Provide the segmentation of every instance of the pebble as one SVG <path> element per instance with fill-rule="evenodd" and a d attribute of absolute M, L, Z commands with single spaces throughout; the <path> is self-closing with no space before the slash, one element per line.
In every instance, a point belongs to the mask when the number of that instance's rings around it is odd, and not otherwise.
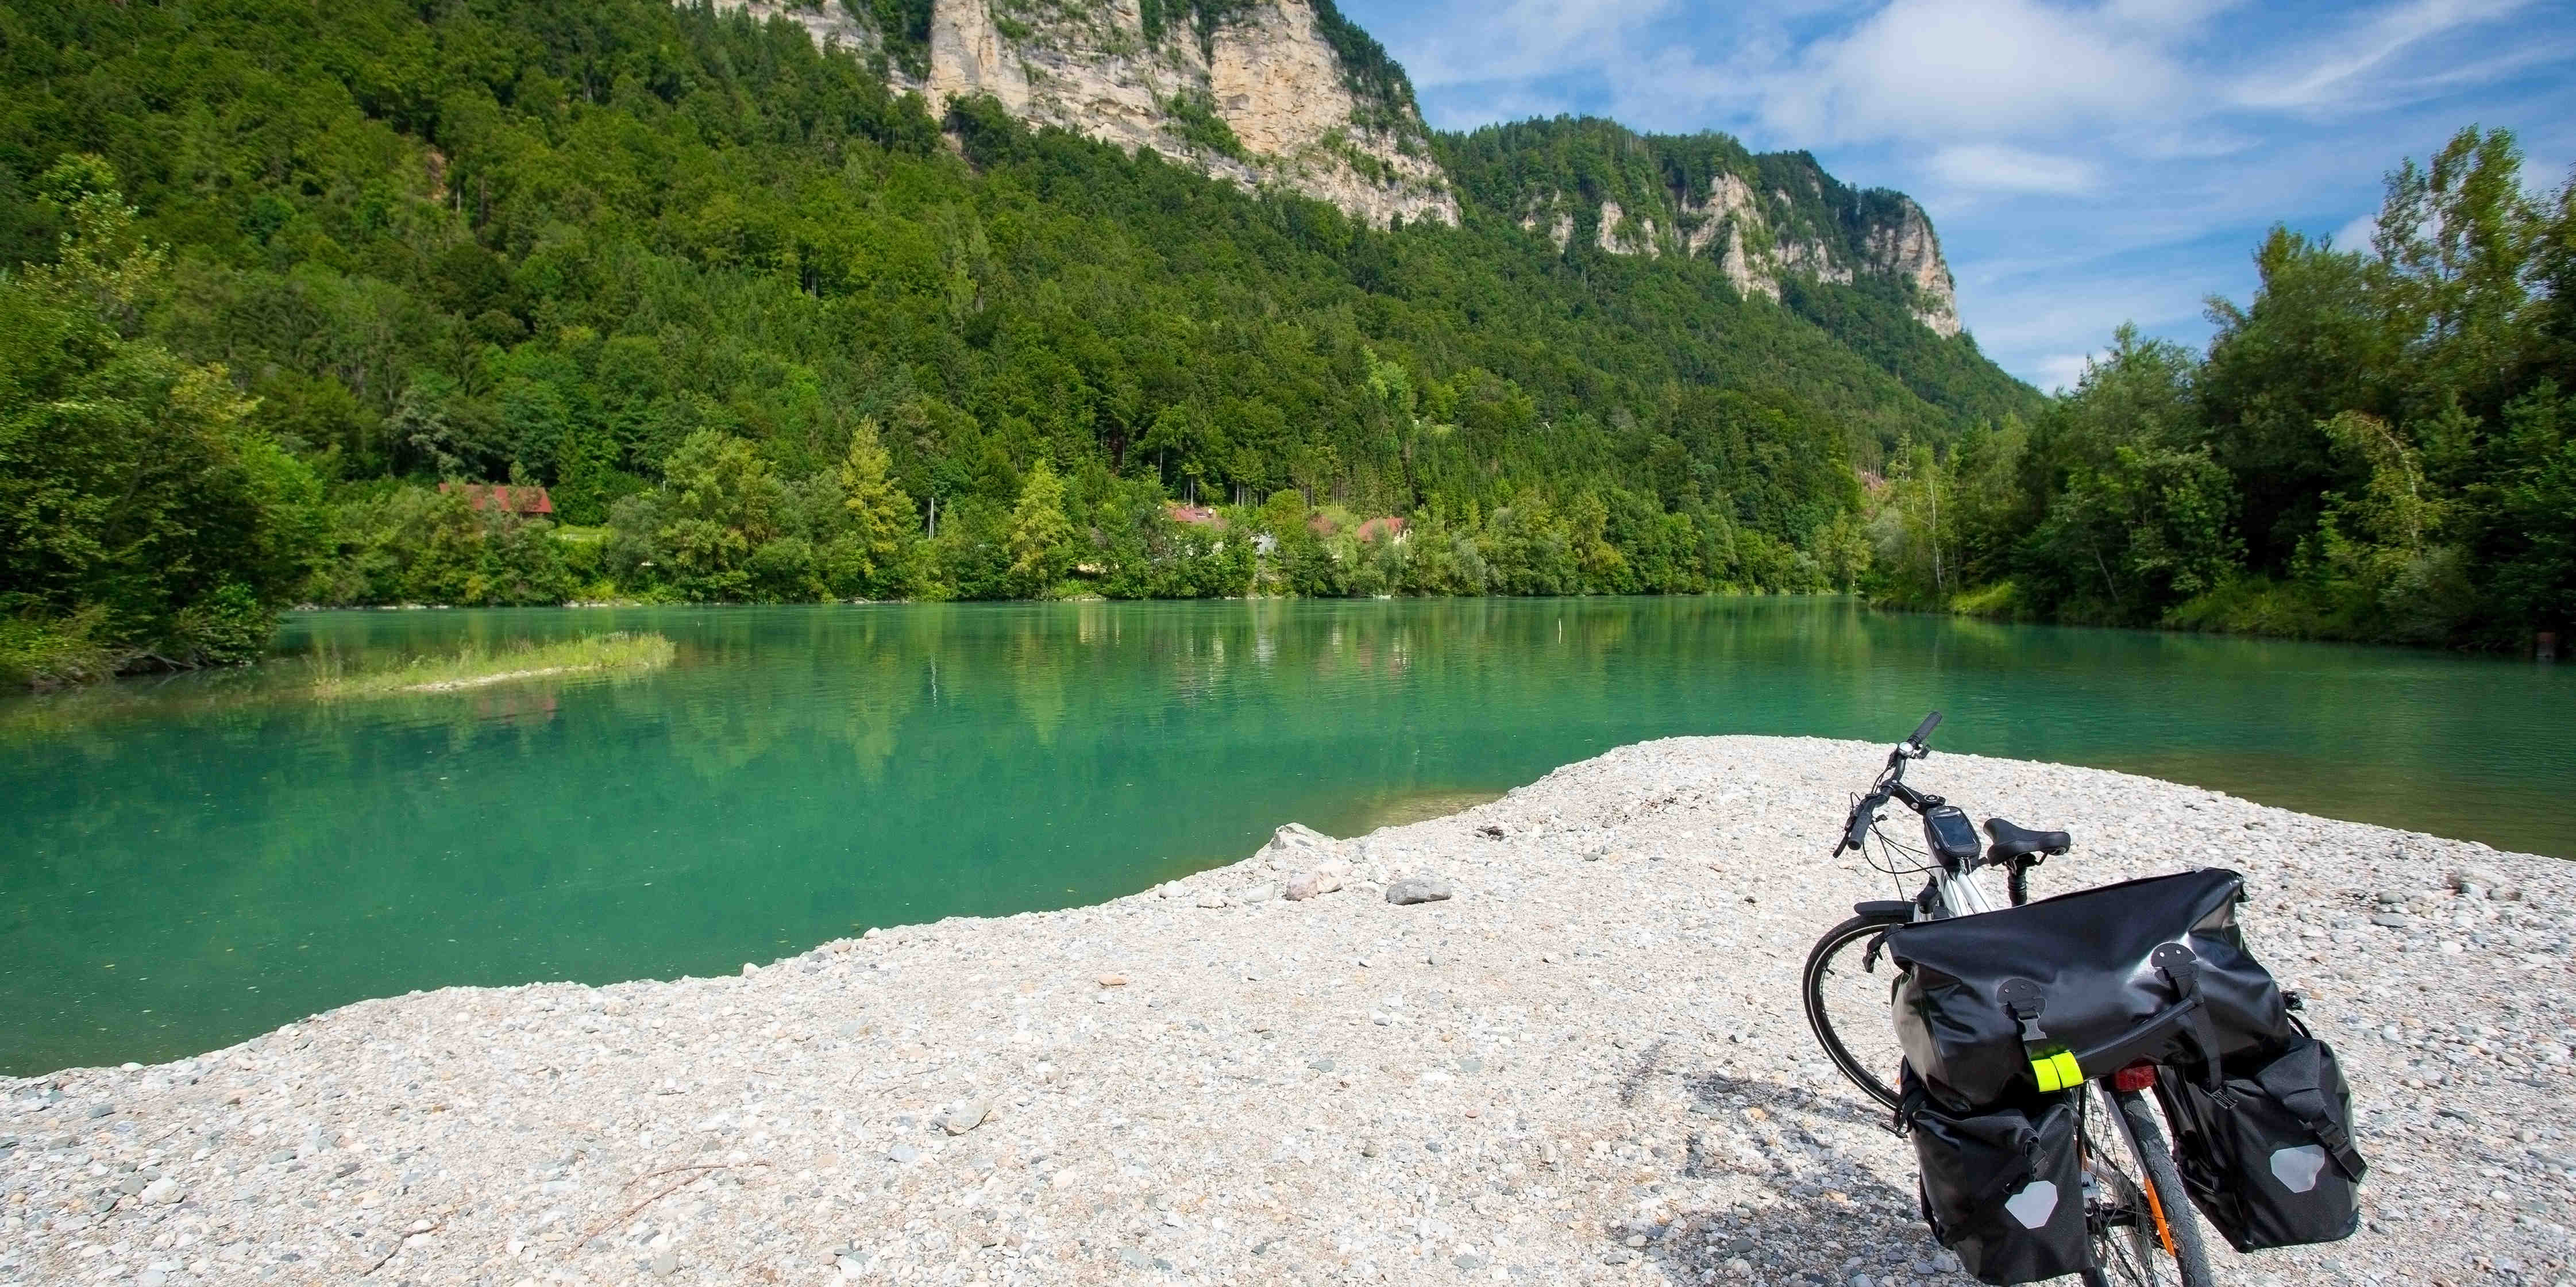
<path fill-rule="evenodd" d="M 949 1109 L 941 1116 L 940 1125 L 951 1136 L 963 1135 L 983 1124 L 992 1111 L 992 1101 L 989 1097 L 979 1096 L 962 1101 Z"/>
<path fill-rule="evenodd" d="M 1797 975 L 1809 942 L 1862 899 L 1909 895 L 1855 860 L 1813 859 L 1885 748 L 1801 739 L 1717 738 L 1649 742 L 1565 767 L 1475 810 L 1343 840 L 1283 825 L 1251 857 L 1094 907 L 873 929 L 742 975 L 638 983 L 446 989 L 356 1004 L 179 1064 L 0 1080 L 1 1282 L 147 1281 L 172 1284 L 786 1282 L 1098 1284 L 1144 1282 L 1852 1283 L 1966 1286 L 1918 1219 L 1911 1149 L 1823 1065 L 1799 1009 Z M 1984 815 L 2074 831 L 2077 848 L 2033 875 L 2041 894 L 2218 861 L 2248 873 L 2245 931 L 2341 1055 L 2363 1125 L 2372 1227 L 2342 1244 L 2218 1259 L 2225 1282 L 2495 1281 L 2509 1262 L 2530 1282 L 2566 1276 L 2576 1094 L 2566 1074 L 2576 1038 L 2576 870 L 2558 861 L 2283 811 L 2135 776 L 1937 753 L 1907 779 Z M 1454 905 L 1424 914 L 1404 899 L 1417 880 L 1449 889 Z M 1275 905 L 1287 879 L 1329 875 L 1293 912 Z"/>

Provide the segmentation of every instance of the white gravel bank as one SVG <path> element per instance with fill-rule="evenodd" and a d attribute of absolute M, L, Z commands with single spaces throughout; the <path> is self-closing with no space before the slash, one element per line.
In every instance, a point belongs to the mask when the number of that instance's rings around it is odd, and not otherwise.
<path fill-rule="evenodd" d="M 1578 764 L 1467 813 L 1307 848 L 1296 831 L 1251 860 L 1099 907 L 879 931 L 733 978 L 444 991 L 357 1004 L 191 1061 L 0 1082 L 2 1283 L 662 1283 L 1955 1282 L 1916 1216 L 1911 1153 L 1824 1064 L 1800 1018 L 1794 980 L 1810 940 L 1888 882 L 1822 852 L 1882 748 L 1816 740 L 1717 738 L 1642 743 Z M 2227 1282 L 2566 1282 L 2570 1270 L 2574 870 L 2560 861 L 2261 807 L 2206 791 L 2100 771 L 1937 754 L 1908 778 L 1970 809 L 2075 831 L 2077 851 L 2036 873 L 2039 892 L 2212 862 L 2249 873 L 2249 932 L 2355 1079 L 2372 1160 L 2367 1231 L 2335 1247 L 2219 1260 Z M 1338 857 L 1350 886 L 1303 901 L 1244 899 Z M 1451 883 L 1452 900 L 1391 906 L 1377 882 L 1419 872 Z"/>

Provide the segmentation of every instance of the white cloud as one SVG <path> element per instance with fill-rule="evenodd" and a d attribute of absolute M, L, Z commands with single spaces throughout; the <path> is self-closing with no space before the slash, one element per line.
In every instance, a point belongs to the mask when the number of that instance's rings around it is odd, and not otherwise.
<path fill-rule="evenodd" d="M 2036 359 L 2032 366 L 2032 374 L 2035 384 L 2044 391 L 2055 393 L 2071 390 L 2077 385 L 2086 367 L 2095 355 L 2091 353 L 2053 354 Z"/>
<path fill-rule="evenodd" d="M 2412 79 L 2420 70 L 2401 70 L 2394 76 L 2384 74 L 2399 54 L 2430 40 L 2469 26 L 2492 22 L 2526 7 L 2527 0 L 2409 0 L 2385 7 L 2367 21 L 2332 32 L 2304 49 L 2287 51 L 2276 65 L 2296 69 L 2287 78 L 2261 74 L 2237 86 L 2234 102 L 2243 107 L 2288 111 L 2382 104 L 2389 81 Z"/>
<path fill-rule="evenodd" d="M 1998 144 L 1974 144 L 1939 148 L 1926 164 L 1930 174 L 1954 189 L 1971 192 L 2002 192 L 2076 195 L 2092 191 L 2099 180 L 2094 166 L 2081 160 L 2045 154 Z"/>
<path fill-rule="evenodd" d="M 1597 69 L 1616 62 L 1638 34 L 1674 9 L 1674 0 L 1513 0 L 1496 10 L 1467 15 L 1431 14 L 1437 30 L 1418 43 L 1408 42 L 1406 70 L 1420 88 L 1484 84 L 1562 74 L 1570 68 Z"/>
<path fill-rule="evenodd" d="M 1844 35 L 1813 42 L 1794 63 L 1770 76 L 1761 113 L 1771 127 L 1821 141 L 1885 138 L 1981 139 L 2056 135 L 2085 127 L 2167 115 L 2188 96 L 2193 79 L 2167 46 L 2181 33 L 2173 28 L 2134 25 L 2120 9 L 2067 7 L 2028 0 L 1894 0 Z"/>

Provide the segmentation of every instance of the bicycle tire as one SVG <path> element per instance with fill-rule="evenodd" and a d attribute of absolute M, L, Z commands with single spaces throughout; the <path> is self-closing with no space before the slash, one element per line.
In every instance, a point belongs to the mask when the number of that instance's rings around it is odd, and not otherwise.
<path fill-rule="evenodd" d="M 1865 942 L 1901 922 L 1854 915 L 1828 931 L 1813 945 L 1802 974 L 1802 999 L 1810 1027 L 1831 1062 L 1856 1086 L 1892 1111 L 1899 1103 L 1897 1090 L 1870 1069 L 1869 1062 L 1854 1052 L 1835 1025 L 1834 978 L 1845 953 L 1866 952 Z M 1894 1044 L 1887 995 L 1877 997 L 1874 1023 L 1888 1035 L 1881 1044 L 1892 1051 Z"/>
<path fill-rule="evenodd" d="M 2168 1270 L 2179 1287 L 2215 1287 L 2198 1218 L 2157 1124 L 2141 1093 L 2113 1091 L 2103 1087 L 2087 1093 L 2103 1096 L 2110 1110 L 2120 1113 L 2127 1127 L 2125 1149 L 2141 1174 L 2132 1176 L 2113 1166 L 2097 1173 L 2097 1179 L 2110 1179 L 2149 1205 L 2143 1215 L 2153 1223 L 2128 1226 L 2129 1253 L 2123 1255 L 2116 1241 L 2096 1233 L 2097 1258 L 2116 1259 L 2118 1263 L 2083 1274 L 2087 1287 L 2157 1287 L 2169 1279 L 2158 1269 Z M 2096 1160 L 2107 1160 L 2107 1152 L 2096 1144 Z M 2106 1246 L 2116 1254 L 2110 1258 L 2099 1255 Z"/>

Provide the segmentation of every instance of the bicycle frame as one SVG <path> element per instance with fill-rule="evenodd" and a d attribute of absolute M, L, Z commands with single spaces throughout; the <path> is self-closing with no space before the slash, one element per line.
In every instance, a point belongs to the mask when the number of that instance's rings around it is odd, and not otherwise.
<path fill-rule="evenodd" d="M 1970 915 L 1995 910 L 1995 905 L 1989 899 L 1972 871 L 1953 871 L 1946 864 L 1931 877 L 1938 900 L 1951 915 Z"/>

